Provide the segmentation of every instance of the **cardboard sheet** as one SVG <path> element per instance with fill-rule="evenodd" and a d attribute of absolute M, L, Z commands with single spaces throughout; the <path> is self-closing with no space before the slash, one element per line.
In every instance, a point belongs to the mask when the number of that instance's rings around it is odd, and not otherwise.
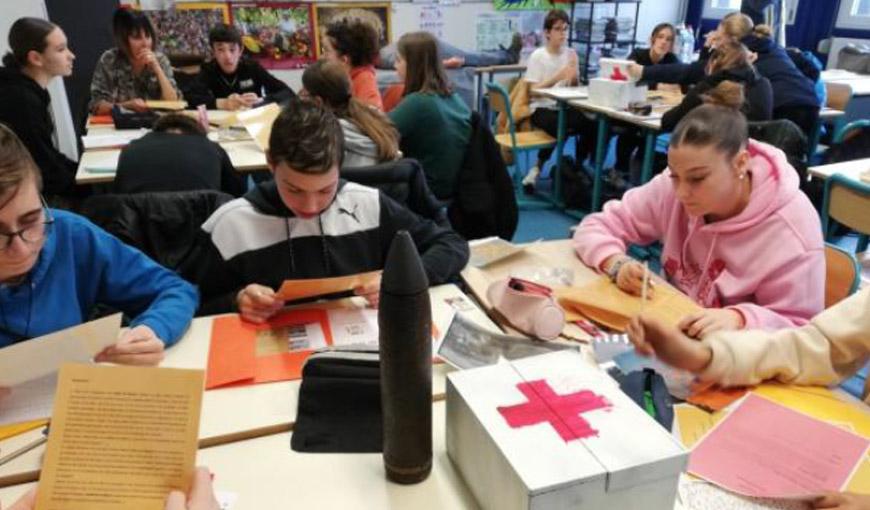
<path fill-rule="evenodd" d="M 56 510 L 162 510 L 169 490 L 189 491 L 194 469 L 202 394 L 203 372 L 198 370 L 66 364 L 60 369 L 57 395 L 37 498 L 37 508 Z"/>
<path fill-rule="evenodd" d="M 585 317 L 595 322 L 621 332 L 625 331 L 631 318 L 641 312 L 641 298 L 622 291 L 606 277 L 601 277 L 586 285 L 557 289 L 556 293 L 560 304 L 565 309 L 567 321 L 574 321 L 581 317 Z M 687 315 L 701 311 L 702 307 L 674 288 L 657 278 L 654 296 L 644 304 L 643 310 L 645 315 L 655 317 L 664 322 L 675 326 Z"/>
<path fill-rule="evenodd" d="M 0 426 L 50 417 L 56 384 L 56 373 L 64 362 L 88 362 L 104 348 L 116 342 L 120 331 L 121 317 L 120 313 L 15 344 L 0 350 L 0 387 L 11 388 L 10 394 L 4 397 L 0 415 Z"/>
<path fill-rule="evenodd" d="M 281 112 L 281 107 L 274 103 L 249 110 L 236 113 L 236 121 L 247 129 L 259 148 L 265 152 L 268 148 L 269 139 L 273 122 Z"/>
<path fill-rule="evenodd" d="M 187 106 L 187 102 L 183 100 L 146 100 L 145 103 L 149 109 L 160 110 L 177 111 L 184 110 Z"/>
<path fill-rule="evenodd" d="M 695 445 L 689 463 L 688 472 L 739 494 L 754 497 L 807 498 L 825 491 L 838 491 L 844 489 L 855 470 L 864 460 L 870 441 L 856 434 L 806 415 L 754 394 L 750 394 Z"/>
<path fill-rule="evenodd" d="M 371 272 L 328 278 L 291 280 L 285 280 L 278 291 L 277 296 L 285 301 L 292 301 L 305 298 L 327 295 L 350 291 L 355 288 L 373 283 L 380 279 L 381 271 L 371 271 Z"/>

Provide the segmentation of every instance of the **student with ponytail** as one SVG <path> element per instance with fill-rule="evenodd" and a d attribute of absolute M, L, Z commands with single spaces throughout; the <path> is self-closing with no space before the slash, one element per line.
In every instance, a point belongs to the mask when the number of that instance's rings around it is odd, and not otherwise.
<path fill-rule="evenodd" d="M 771 329 L 805 324 L 823 308 L 825 279 L 824 247 L 818 215 L 806 196 L 799 189 L 798 175 L 781 150 L 748 138 L 746 118 L 736 108 L 707 104 L 693 109 L 680 121 L 670 139 L 667 169 L 647 184 L 627 191 L 621 201 L 609 201 L 602 212 L 586 216 L 574 234 L 574 248 L 584 263 L 608 275 L 622 290 L 639 296 L 644 272 L 643 266 L 625 255 L 628 244 L 646 245 L 659 240 L 663 245 L 661 263 L 665 278 L 705 308 L 701 313 L 684 318 L 680 326 L 687 335 L 698 338 L 718 330 Z"/>
<path fill-rule="evenodd" d="M 772 115 L 773 93 L 769 80 L 758 75 L 751 63 L 749 53 L 744 45 L 735 41 L 727 41 L 719 46 L 712 58 L 708 60 L 705 78 L 696 84 L 684 97 L 681 103 L 664 114 L 661 125 L 663 131 L 673 131 L 679 121 L 693 109 L 705 103 L 718 104 L 743 111 L 749 121 L 763 121 L 770 120 Z"/>
<path fill-rule="evenodd" d="M 325 60 L 320 60 L 306 68 L 302 76 L 303 90 L 301 95 L 332 111 L 340 123 L 344 137 L 344 156 L 341 168 L 368 166 L 397 159 L 399 155 L 399 133 L 386 115 L 352 96 L 351 81 L 344 68 L 338 63 Z"/>
<path fill-rule="evenodd" d="M 0 121 L 8 126 L 25 145 L 42 173 L 45 193 L 49 195 L 69 195 L 75 191 L 75 175 L 77 164 L 58 150 L 53 143 L 54 127 L 49 110 L 50 96 L 47 88 L 52 78 L 70 76 L 75 56 L 69 49 L 64 32 L 51 22 L 37 18 L 21 18 L 13 23 L 8 36 L 9 51 L 3 58 L 3 66 L 0 70 Z"/>

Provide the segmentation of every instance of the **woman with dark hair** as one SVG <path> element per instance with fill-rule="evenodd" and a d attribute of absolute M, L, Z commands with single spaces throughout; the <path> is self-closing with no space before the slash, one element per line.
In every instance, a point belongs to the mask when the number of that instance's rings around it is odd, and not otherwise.
<path fill-rule="evenodd" d="M 672 52 L 674 45 L 676 31 L 673 25 L 669 23 L 660 23 L 654 27 L 649 40 L 650 48 L 635 48 L 627 59 L 644 66 L 664 65 L 678 63 L 678 58 Z M 614 127 L 620 130 L 617 142 L 615 169 L 618 175 L 623 178 L 628 176 L 630 172 L 631 157 L 643 141 L 643 133 L 634 126 L 626 123 L 620 123 Z M 650 90 L 656 90 L 660 84 L 654 82 L 648 82 Z"/>
<path fill-rule="evenodd" d="M 351 78 L 353 96 L 383 112 L 383 102 L 377 84 L 374 62 L 378 57 L 380 34 L 377 26 L 370 20 L 348 16 L 330 22 L 326 27 L 325 35 L 322 40 L 322 52 L 325 59 L 341 64 Z"/>
<path fill-rule="evenodd" d="M 770 329 L 803 325 L 823 309 L 825 281 L 824 245 L 818 215 L 806 195 L 800 191 L 798 174 L 788 162 L 783 152 L 775 147 L 749 139 L 746 117 L 739 110 L 742 100 L 726 104 L 697 106 L 680 121 L 670 138 L 667 169 L 648 183 L 627 191 L 621 200 L 608 201 L 601 212 L 586 216 L 574 233 L 574 248 L 583 262 L 607 275 L 624 292 L 640 295 L 645 267 L 625 254 L 629 244 L 646 245 L 659 240 L 662 244 L 661 265 L 666 279 L 705 308 L 701 312 L 683 318 L 680 325 L 685 334 L 699 339 L 717 330 Z"/>
<path fill-rule="evenodd" d="M 182 97 L 174 79 L 169 61 L 165 55 L 154 50 L 156 35 L 152 25 L 144 13 L 124 8 L 120 8 L 115 11 L 113 18 L 113 31 L 116 47 L 108 50 L 101 56 L 96 66 L 91 85 L 90 111 L 95 114 L 108 114 L 115 104 L 134 111 L 147 111 L 145 99 L 178 100 Z"/>
<path fill-rule="evenodd" d="M 344 156 L 341 167 L 346 168 L 374 165 L 383 162 L 395 160 L 399 157 L 399 135 L 395 127 L 386 115 L 352 97 L 349 77 L 341 65 L 325 60 L 320 60 L 306 68 L 302 76 L 303 90 L 301 95 L 332 111 L 338 119 L 344 136 Z"/>
<path fill-rule="evenodd" d="M 442 200 L 450 199 L 455 193 L 456 177 L 461 166 L 471 134 L 471 113 L 467 106 L 453 90 L 447 80 L 438 52 L 437 41 L 430 33 L 421 31 L 403 35 L 398 42 L 396 69 L 405 86 L 403 99 L 389 115 L 401 135 L 400 147 L 404 155 L 421 161 L 429 185 L 435 195 Z"/>
<path fill-rule="evenodd" d="M 10 51 L 3 58 L 4 67 L 0 68 L 0 121 L 10 127 L 26 146 L 43 175 L 44 190 L 47 195 L 66 195 L 74 192 L 77 162 L 71 160 L 58 150 L 53 142 L 55 128 L 49 111 L 50 96 L 47 90 L 48 83 L 57 76 L 71 76 L 74 57 L 68 46 L 65 34 L 59 27 L 48 21 L 37 18 L 21 18 L 13 23 L 8 36 Z"/>

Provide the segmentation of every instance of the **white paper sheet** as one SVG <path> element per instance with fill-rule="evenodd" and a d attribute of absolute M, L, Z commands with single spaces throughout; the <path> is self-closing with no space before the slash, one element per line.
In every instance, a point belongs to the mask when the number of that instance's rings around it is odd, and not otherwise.
<path fill-rule="evenodd" d="M 0 387 L 10 387 L 11 393 L 4 397 L 0 415 L 0 425 L 45 418 L 51 416 L 57 372 L 64 362 L 89 362 L 104 348 L 115 343 L 120 330 L 121 314 L 119 313 L 40 337 L 18 343 L 0 350 Z"/>

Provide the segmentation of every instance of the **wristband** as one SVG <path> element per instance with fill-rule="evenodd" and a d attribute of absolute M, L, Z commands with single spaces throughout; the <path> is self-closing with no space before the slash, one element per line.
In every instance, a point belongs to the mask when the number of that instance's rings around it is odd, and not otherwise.
<path fill-rule="evenodd" d="M 620 270 L 622 266 L 630 260 L 627 256 L 619 259 L 611 265 L 608 269 L 606 273 L 607 275 L 613 283 L 616 283 L 617 278 Z"/>

